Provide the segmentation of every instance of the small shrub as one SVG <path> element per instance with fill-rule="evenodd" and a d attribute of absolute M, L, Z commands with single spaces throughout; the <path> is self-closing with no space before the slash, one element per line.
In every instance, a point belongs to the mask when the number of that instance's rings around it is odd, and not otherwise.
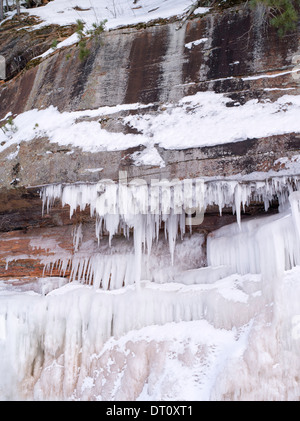
<path fill-rule="evenodd" d="M 9 117 L 6 122 L 5 124 L 0 127 L 3 132 L 6 136 L 10 137 L 11 134 L 17 132 L 18 128 L 15 123 L 12 117 Z"/>
<path fill-rule="evenodd" d="M 84 23 L 83 21 L 78 19 L 76 22 L 77 23 L 77 27 L 76 32 L 78 37 L 79 43 L 78 41 L 79 51 L 79 58 L 82 62 L 86 59 L 90 52 L 86 45 L 86 40 L 84 32 Z M 105 25 L 107 21 L 106 19 L 98 23 L 93 23 L 93 27 L 92 29 L 87 31 L 87 35 L 95 36 L 97 39 L 101 33 L 105 30 Z"/>
<path fill-rule="evenodd" d="M 55 50 L 56 49 L 58 44 L 58 40 L 56 39 L 55 39 L 52 41 L 51 48 Z"/>

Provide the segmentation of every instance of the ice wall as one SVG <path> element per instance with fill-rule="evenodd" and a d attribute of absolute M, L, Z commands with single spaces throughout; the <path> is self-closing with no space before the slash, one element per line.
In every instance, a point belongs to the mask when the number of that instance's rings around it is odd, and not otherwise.
<path fill-rule="evenodd" d="M 208 264 L 213 266 L 224 265 L 231 267 L 233 271 L 241 274 L 252 273 L 258 273 L 262 274 L 263 279 L 268 282 L 279 279 L 283 276 L 284 272 L 300 264 L 300 246 L 299 225 L 298 223 L 300 215 L 299 208 L 300 199 L 299 192 L 294 192 L 289 195 L 289 200 L 286 204 L 290 203 L 291 207 L 277 215 L 259 218 L 237 224 L 225 226 L 209 235 L 207 242 L 207 252 Z"/>
<path fill-rule="evenodd" d="M 300 363 L 299 357 L 300 347 L 300 299 L 299 266 L 286 272 L 276 287 L 277 291 L 273 298 L 260 308 L 253 320 L 252 328 L 247 340 L 246 348 L 242 358 L 237 359 L 234 364 L 229 364 L 220 376 L 211 397 L 214 400 L 277 401 L 299 401 L 300 391 L 299 377 Z"/>
<path fill-rule="evenodd" d="M 71 399 L 74 395 L 81 396 L 81 385 L 86 377 L 99 377 L 96 393 L 105 396 L 108 390 L 100 383 L 109 377 L 109 362 L 100 359 L 105 349 L 105 344 L 110 338 L 119 339 L 129 332 L 149 326 L 163 326 L 169 323 L 197 321 L 205 318 L 212 325 L 211 329 L 232 329 L 246 324 L 260 304 L 261 297 L 253 292 L 260 288 L 259 279 L 252 278 L 230 277 L 214 284 L 185 286 L 181 283 L 160 285 L 142 281 L 140 290 L 133 286 L 114 291 L 102 291 L 73 282 L 52 291 L 45 296 L 33 291 L 16 291 L 4 289 L 0 290 L 0 320 L 3 324 L 0 339 L 0 399 Z M 124 356 L 116 362 L 119 371 L 123 370 Z M 173 341 L 177 341 L 175 328 Z M 137 373 L 139 386 L 141 373 Z M 125 384 L 122 396 L 127 393 Z M 142 356 L 138 354 L 137 361 Z"/>
<path fill-rule="evenodd" d="M 164 368 L 166 363 L 171 374 L 175 366 L 180 378 L 193 378 L 189 385 L 195 399 L 280 399 L 281 395 L 288 399 L 296 399 L 299 394 L 299 332 L 296 328 L 299 320 L 299 267 L 292 268 L 300 263 L 299 225 L 300 197 L 295 180 L 281 178 L 251 183 L 217 182 L 200 184 L 205 204 L 198 203 L 201 209 L 213 203 L 222 208 L 227 205 L 241 206 L 256 197 L 265 201 L 266 207 L 275 196 L 280 200 L 280 210 L 278 214 L 241 223 L 239 213 L 237 223 L 224 227 L 210 235 L 208 241 L 209 267 L 188 270 L 183 268 L 183 261 L 196 256 L 204 243 L 201 235 L 178 241 L 174 254 L 174 262 L 166 266 L 166 253 L 163 258 L 158 229 L 161 222 L 165 222 L 164 250 L 172 250 L 176 237 L 175 231 L 180 230 L 185 210 L 183 201 L 174 201 L 174 190 L 164 190 L 165 197 L 171 197 L 170 214 L 160 212 L 167 202 L 159 191 L 159 213 L 148 219 L 146 213 L 105 213 L 106 208 L 120 211 L 121 200 L 110 194 L 115 188 L 104 190 L 98 185 L 53 186 L 44 188 L 44 203 L 49 207 L 57 198 L 70 205 L 71 214 L 79 207 L 90 206 L 92 215 L 96 217 L 96 233 L 100 242 L 98 252 L 85 240 L 83 226 L 78 226 L 74 231 L 74 256 L 72 282 L 64 285 L 58 283 L 57 288 L 50 292 L 41 284 L 42 291 L 0 287 L 0 399 L 116 399 L 159 398 L 179 399 L 185 396 L 169 385 L 175 383 Z M 143 185 L 143 192 L 133 193 L 129 205 L 145 211 L 150 186 Z M 137 282 L 137 270 L 140 277 L 152 275 L 160 264 L 167 270 L 147 281 Z M 114 235 L 121 229 L 125 237 L 119 249 Z M 110 234 L 106 246 L 100 236 L 104 229 Z M 153 258 L 147 274 L 145 259 Z M 59 262 L 63 271 L 70 262 L 66 261 Z M 83 278 L 97 288 L 79 283 Z M 171 272 L 171 267 L 184 269 L 178 273 Z M 137 256 L 141 264 L 136 270 Z"/>
<path fill-rule="evenodd" d="M 40 291 L 0 289 L 0 399 L 69 400 L 132 400 L 137 399 L 178 400 L 182 399 L 207 400 L 241 400 L 245 399 L 264 400 L 297 399 L 299 395 L 299 326 L 299 274 L 299 267 L 286 273 L 275 300 L 271 302 L 261 289 L 260 275 L 232 275 L 213 283 L 185 286 L 179 283 L 175 284 L 158 285 L 143 281 L 139 290 L 134 285 L 117 291 L 102 291 L 74 282 L 61 286 L 43 296 Z M 181 388 L 175 386 L 179 380 Z"/>

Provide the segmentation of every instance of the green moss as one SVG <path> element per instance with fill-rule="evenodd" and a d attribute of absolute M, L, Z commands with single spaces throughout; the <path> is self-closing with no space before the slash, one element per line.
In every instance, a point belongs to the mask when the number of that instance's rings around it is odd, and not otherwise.
<path fill-rule="evenodd" d="M 56 49 L 58 44 L 58 40 L 55 38 L 52 42 L 51 47 L 52 49 Z"/>

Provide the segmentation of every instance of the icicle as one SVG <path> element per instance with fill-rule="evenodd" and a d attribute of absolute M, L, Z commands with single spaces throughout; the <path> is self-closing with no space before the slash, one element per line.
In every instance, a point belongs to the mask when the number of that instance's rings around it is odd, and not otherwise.
<path fill-rule="evenodd" d="M 171 255 L 171 260 L 172 266 L 174 263 L 174 257 L 175 245 L 177 237 L 178 231 L 178 215 L 171 214 L 168 218 L 166 223 L 168 235 L 169 248 Z"/>
<path fill-rule="evenodd" d="M 82 224 L 80 223 L 79 225 L 74 228 L 73 237 L 73 242 L 74 250 L 77 251 L 78 251 L 79 246 L 82 241 L 83 236 L 82 231 Z"/>
<path fill-rule="evenodd" d="M 296 227 L 299 238 L 300 238 L 300 192 L 293 192 L 289 197 L 289 199 L 291 207 L 293 219 Z"/>
<path fill-rule="evenodd" d="M 137 215 L 135 224 L 134 229 L 134 239 L 135 261 L 135 270 L 134 270 L 136 282 L 139 288 L 140 286 L 141 275 L 142 255 L 142 245 L 144 241 L 144 219 L 141 215 Z"/>
<path fill-rule="evenodd" d="M 118 232 L 119 224 L 119 215 L 117 214 L 107 214 L 104 219 L 105 223 L 105 227 L 109 234 L 109 244 L 111 247 L 111 241 L 114 235 Z"/>
<path fill-rule="evenodd" d="M 235 196 L 235 210 L 237 217 L 237 222 L 240 228 L 241 226 L 241 187 L 238 183 L 236 186 L 235 193 L 234 198 Z"/>

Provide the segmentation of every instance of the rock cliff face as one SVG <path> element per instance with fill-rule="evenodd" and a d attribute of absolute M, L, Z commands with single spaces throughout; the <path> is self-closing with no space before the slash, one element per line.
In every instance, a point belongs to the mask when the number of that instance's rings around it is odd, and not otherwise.
<path fill-rule="evenodd" d="M 51 47 L 53 42 L 61 40 L 71 35 L 75 29 L 75 25 L 61 27 L 58 25 L 50 25 L 38 29 L 30 28 L 38 23 L 38 19 L 27 15 L 7 21 L 1 25 L 0 38 L 0 54 L 4 56 L 6 60 L 6 78 L 11 79 L 18 74 L 24 69 L 28 69 L 30 61 Z"/>
<path fill-rule="evenodd" d="M 153 22 L 149 24 L 117 29 L 103 34 L 100 40 L 89 40 L 90 54 L 84 62 L 79 60 L 77 46 L 63 48 L 42 59 L 30 60 L 49 48 L 58 31 L 54 26 L 33 35 L 22 31 L 21 43 L 14 38 L 11 25 L 2 28 L 0 53 L 7 58 L 8 80 L 0 85 L 0 120 L 10 111 L 15 115 L 34 108 L 43 109 L 53 104 L 60 112 L 93 109 L 104 106 L 135 103 L 148 104 L 143 111 L 158 114 L 165 103 L 178 101 L 184 96 L 208 90 L 228 95 L 228 106 L 233 106 L 238 101 L 241 105 L 250 99 L 276 100 L 282 94 L 281 89 L 290 89 L 292 93 L 300 93 L 299 85 L 291 72 L 295 65 L 292 61 L 299 48 L 299 31 L 279 39 L 274 29 L 265 27 L 259 9 L 251 10 L 243 6 L 188 20 L 179 30 L 177 20 Z M 87 170 L 101 167 L 101 177 L 118 181 L 119 171 L 127 171 L 128 179 L 139 177 L 149 180 L 154 177 L 159 178 L 231 177 L 258 172 L 277 171 L 285 167 L 277 161 L 283 157 L 290 159 L 300 151 L 300 136 L 294 132 L 284 135 L 250 139 L 224 145 L 180 150 L 157 149 L 165 162 L 165 167 L 133 165 L 131 158 L 133 152 L 143 150 L 144 146 L 121 151 L 89 153 L 75 147 L 62 147 L 49 141 L 47 137 L 21 142 L 19 147 L 12 145 L 0 154 L 0 219 L 1 239 L 0 276 L 38 276 L 42 271 L 42 266 L 32 269 L 27 257 L 21 269 L 17 267 L 9 273 L 4 270 L 11 237 L 17 241 L 20 253 L 26 242 L 24 231 L 32 228 L 47 231 L 47 227 L 66 226 L 74 222 L 68 218 L 68 210 L 55 206 L 49 216 L 42 216 L 38 186 L 51 183 L 95 182 L 99 181 L 99 173 Z M 109 131 L 128 133 L 133 129 L 121 123 L 122 118 L 136 111 L 122 111 L 94 119 Z M 229 215 L 220 222 L 217 210 L 212 208 L 206 215 L 202 231 L 206 233 L 233 220 Z M 263 203 L 256 203 L 247 210 L 249 214 L 261 213 Z M 67 28 L 59 32 L 63 39 L 75 28 Z M 18 57 L 18 66 L 13 66 Z"/>
<path fill-rule="evenodd" d="M 269 97 L 262 88 L 283 87 L 292 87 L 294 81 L 290 74 L 268 79 L 242 79 L 248 76 L 256 76 L 267 73 L 272 74 L 293 69 L 292 59 L 299 47 L 298 40 L 299 34 L 290 34 L 280 39 L 274 29 L 265 27 L 259 11 L 252 11 L 247 8 L 239 8 L 220 13 L 212 13 L 207 16 L 190 20 L 178 30 L 178 22 L 168 23 L 164 22 L 149 24 L 143 28 L 128 28 L 113 30 L 102 35 L 100 40 L 90 41 L 91 54 L 83 62 L 78 59 L 78 50 L 76 46 L 59 50 L 31 68 L 6 84 L 1 91 L 1 111 L 0 118 L 4 116 L 7 109 L 17 113 L 34 108 L 42 108 L 51 105 L 57 106 L 60 111 L 91 109 L 101 106 L 140 102 L 144 104 L 177 101 L 185 95 L 210 89 L 216 92 L 227 92 L 235 99 L 243 99 Z M 11 43 L 7 42 L 1 48 L 0 53 L 6 56 L 10 52 Z M 7 66 L 11 69 L 14 59 L 9 57 Z M 34 34 L 31 42 L 39 40 L 40 34 Z M 25 44 L 29 50 L 33 50 L 33 46 Z M 203 42 L 193 44 L 197 39 Z M 56 28 L 51 28 L 54 34 Z"/>

